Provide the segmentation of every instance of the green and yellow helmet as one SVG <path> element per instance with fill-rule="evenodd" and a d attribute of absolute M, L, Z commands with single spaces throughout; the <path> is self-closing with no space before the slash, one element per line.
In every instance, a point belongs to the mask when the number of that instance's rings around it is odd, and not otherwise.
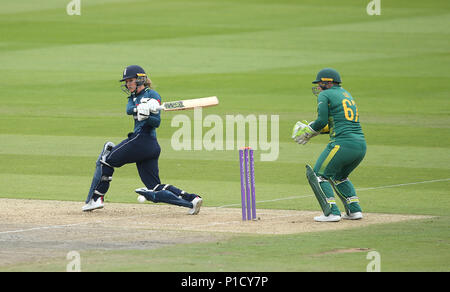
<path fill-rule="evenodd" d="M 335 69 L 329 68 L 324 68 L 318 72 L 316 79 L 311 83 L 316 84 L 320 82 L 327 82 L 340 83 L 342 82 L 340 76 L 340 75 Z"/>

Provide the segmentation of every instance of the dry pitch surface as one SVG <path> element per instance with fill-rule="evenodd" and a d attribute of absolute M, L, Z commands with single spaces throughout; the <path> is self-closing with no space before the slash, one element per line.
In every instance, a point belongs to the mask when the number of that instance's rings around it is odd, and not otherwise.
<path fill-rule="evenodd" d="M 313 221 L 314 216 L 320 215 L 320 212 L 305 211 L 257 209 L 258 221 L 242 221 L 240 208 L 203 207 L 198 215 L 187 215 L 186 208 L 151 203 L 135 204 L 106 203 L 104 209 L 87 212 L 81 212 L 82 202 L 6 199 L 0 199 L 0 266 L 12 264 L 54 256 L 64 256 L 68 251 L 132 249 L 149 249 L 173 244 L 216 241 L 225 239 L 237 233 L 256 234 L 287 234 L 346 229 L 380 223 L 388 223 L 417 219 L 430 218 L 428 216 L 364 213 L 364 220 L 352 221 L 342 220 L 336 223 L 318 223 Z"/>

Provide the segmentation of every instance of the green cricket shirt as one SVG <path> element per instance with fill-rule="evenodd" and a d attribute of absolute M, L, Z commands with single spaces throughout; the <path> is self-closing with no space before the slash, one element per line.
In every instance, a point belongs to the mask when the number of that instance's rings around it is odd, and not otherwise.
<path fill-rule="evenodd" d="M 360 140 L 365 141 L 365 139 L 359 120 L 358 108 L 351 94 L 340 86 L 336 85 L 331 88 L 321 92 L 318 97 L 318 117 L 311 125 L 312 130 L 319 131 L 324 128 L 328 124 L 330 131 L 330 142 L 345 140 Z"/>

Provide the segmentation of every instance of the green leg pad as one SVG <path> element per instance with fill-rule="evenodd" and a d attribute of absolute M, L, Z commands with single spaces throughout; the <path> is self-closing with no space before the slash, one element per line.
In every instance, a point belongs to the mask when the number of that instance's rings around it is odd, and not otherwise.
<path fill-rule="evenodd" d="M 356 192 L 352 183 L 351 183 L 348 179 L 341 182 L 338 182 L 331 180 L 330 181 L 336 193 L 342 202 L 345 208 L 347 215 L 351 213 L 359 212 L 363 212 L 359 204 L 359 199 L 356 195 Z"/>
<path fill-rule="evenodd" d="M 332 213 L 336 215 L 340 215 L 340 212 L 336 204 L 332 189 L 327 181 L 320 182 L 320 179 L 316 175 L 312 168 L 308 165 L 306 165 L 306 176 L 311 187 L 314 193 L 325 216 L 327 216 Z M 327 197 L 326 193 L 330 193 L 331 191 L 331 195 L 329 194 Z M 328 186 L 329 190 L 326 190 Z"/>

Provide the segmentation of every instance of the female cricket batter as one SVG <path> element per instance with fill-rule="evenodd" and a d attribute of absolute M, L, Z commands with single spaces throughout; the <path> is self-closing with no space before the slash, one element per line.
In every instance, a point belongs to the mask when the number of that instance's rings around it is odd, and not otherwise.
<path fill-rule="evenodd" d="M 127 138 L 117 145 L 110 142 L 106 142 L 96 164 L 96 168 L 86 202 L 81 210 L 88 211 L 104 207 L 104 196 L 108 189 L 115 168 L 131 163 L 136 163 L 139 175 L 146 188 L 137 189 L 136 192 L 143 196 L 148 200 L 156 203 L 161 202 L 190 208 L 189 214 L 195 215 L 199 213 L 203 198 L 195 194 L 187 193 L 171 185 L 160 183 L 158 161 L 161 150 L 156 137 L 156 130 L 161 122 L 160 113 L 157 108 L 161 103 L 161 96 L 151 88 L 151 82 L 142 67 L 135 65 L 130 65 L 123 72 L 123 77 L 119 82 L 125 82 L 122 86 L 125 92 L 130 94 L 126 108 L 126 113 L 134 118 L 134 131 L 128 134 Z"/>
<path fill-rule="evenodd" d="M 366 141 L 359 120 L 358 110 L 355 102 L 350 93 L 341 87 L 341 79 L 339 74 L 335 69 L 325 68 L 320 71 L 312 84 L 318 84 L 318 87 L 313 87 L 313 93 L 318 96 L 318 114 L 317 119 L 309 124 L 305 121 L 295 123 L 292 137 L 298 144 L 305 144 L 313 137 L 321 133 L 330 133 L 330 142 L 317 160 L 313 169 L 307 164 L 306 169 L 307 178 L 322 209 L 324 214 L 314 218 L 315 221 L 324 222 L 340 222 L 341 214 L 334 198 L 333 189 L 344 204 L 346 212 L 342 218 L 353 220 L 362 219 L 362 212 L 355 189 L 348 177 L 364 158 L 366 151 Z"/>

